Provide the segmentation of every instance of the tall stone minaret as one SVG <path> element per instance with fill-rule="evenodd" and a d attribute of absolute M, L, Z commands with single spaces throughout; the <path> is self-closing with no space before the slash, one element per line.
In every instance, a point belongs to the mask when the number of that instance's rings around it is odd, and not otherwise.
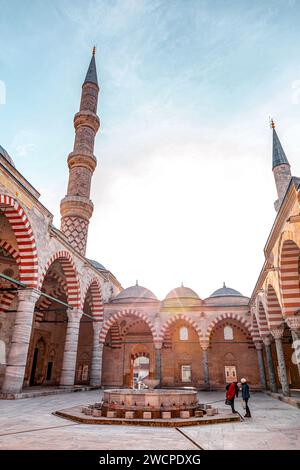
<path fill-rule="evenodd" d="M 273 131 L 273 161 L 272 168 L 275 180 L 278 197 L 274 204 L 275 210 L 278 211 L 282 202 L 291 178 L 291 172 L 290 165 L 281 144 L 275 129 L 275 124 L 273 120 L 271 120 L 271 127 Z"/>
<path fill-rule="evenodd" d="M 93 153 L 95 136 L 100 126 L 100 122 L 97 114 L 97 105 L 99 89 L 97 77 L 95 58 L 95 48 L 94 46 L 91 60 L 82 88 L 81 102 L 79 112 L 74 115 L 75 139 L 73 151 L 68 155 L 69 178 L 67 194 L 62 200 L 60 205 L 61 219 L 61 230 L 67 237 L 71 245 L 81 254 L 85 256 L 86 250 L 89 220 L 93 212 L 93 204 L 90 198 L 91 181 L 93 173 L 96 167 L 97 161 Z"/>

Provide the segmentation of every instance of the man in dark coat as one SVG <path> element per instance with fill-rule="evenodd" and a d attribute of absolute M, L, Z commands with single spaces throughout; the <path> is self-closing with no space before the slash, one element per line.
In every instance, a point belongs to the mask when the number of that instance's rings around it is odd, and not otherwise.
<path fill-rule="evenodd" d="M 250 399 L 250 394 L 249 385 L 247 384 L 247 380 L 244 378 L 241 379 L 242 389 L 242 399 L 244 400 L 246 407 L 246 413 L 244 417 L 250 418 L 251 416 L 250 410 L 248 405 L 249 397 Z"/>

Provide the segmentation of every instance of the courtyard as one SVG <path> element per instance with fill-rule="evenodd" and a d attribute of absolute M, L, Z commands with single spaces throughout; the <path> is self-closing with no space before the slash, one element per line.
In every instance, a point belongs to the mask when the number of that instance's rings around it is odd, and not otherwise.
<path fill-rule="evenodd" d="M 181 428 L 160 428 L 129 426 L 99 425 L 95 426 L 89 425 L 77 424 L 53 415 L 55 411 L 68 407 L 93 403 L 101 399 L 102 392 L 97 390 L 83 392 L 71 393 L 16 400 L 0 400 L 0 450 L 21 450 L 43 450 L 47 449 L 74 450 L 195 450 L 199 449 L 208 450 L 293 450 L 300 449 L 300 410 L 292 406 L 270 397 L 263 393 L 253 393 L 250 402 L 252 418 L 238 423 L 217 424 L 204 426 L 196 426 Z M 206 403 L 217 402 L 218 409 L 230 414 L 230 408 L 224 406 L 223 392 L 199 392 L 199 401 Z M 236 402 L 236 408 L 243 416 L 242 402 L 239 397 Z"/>

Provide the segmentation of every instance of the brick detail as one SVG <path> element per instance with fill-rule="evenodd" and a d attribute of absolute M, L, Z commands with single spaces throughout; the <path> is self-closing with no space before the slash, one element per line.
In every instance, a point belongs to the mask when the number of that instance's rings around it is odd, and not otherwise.
<path fill-rule="evenodd" d="M 62 224 L 61 228 L 63 232 L 66 236 L 71 246 L 78 251 L 81 255 L 85 256 L 87 240 L 89 221 L 76 217 L 62 217 Z"/>
<path fill-rule="evenodd" d="M 299 272 L 299 263 L 300 249 L 293 240 L 285 240 L 282 246 L 280 260 L 280 284 L 283 306 L 283 312 L 285 316 L 289 316 L 293 315 L 295 311 L 299 309 L 300 301 Z"/>

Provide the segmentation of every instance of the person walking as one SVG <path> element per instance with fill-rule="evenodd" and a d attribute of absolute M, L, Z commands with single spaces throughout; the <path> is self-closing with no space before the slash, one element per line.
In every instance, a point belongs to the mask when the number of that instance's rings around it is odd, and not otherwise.
<path fill-rule="evenodd" d="M 248 404 L 248 403 L 250 396 L 250 391 L 249 386 L 246 379 L 244 378 L 241 379 L 242 389 L 242 399 L 244 400 L 246 408 L 246 413 L 244 417 L 250 418 L 251 416 L 250 410 Z"/>
<path fill-rule="evenodd" d="M 232 382 L 226 388 L 226 399 L 230 402 L 231 410 L 232 408 L 232 413 L 237 413 L 237 412 L 234 407 L 234 403 L 235 397 L 238 397 L 238 391 L 237 382 Z"/>

